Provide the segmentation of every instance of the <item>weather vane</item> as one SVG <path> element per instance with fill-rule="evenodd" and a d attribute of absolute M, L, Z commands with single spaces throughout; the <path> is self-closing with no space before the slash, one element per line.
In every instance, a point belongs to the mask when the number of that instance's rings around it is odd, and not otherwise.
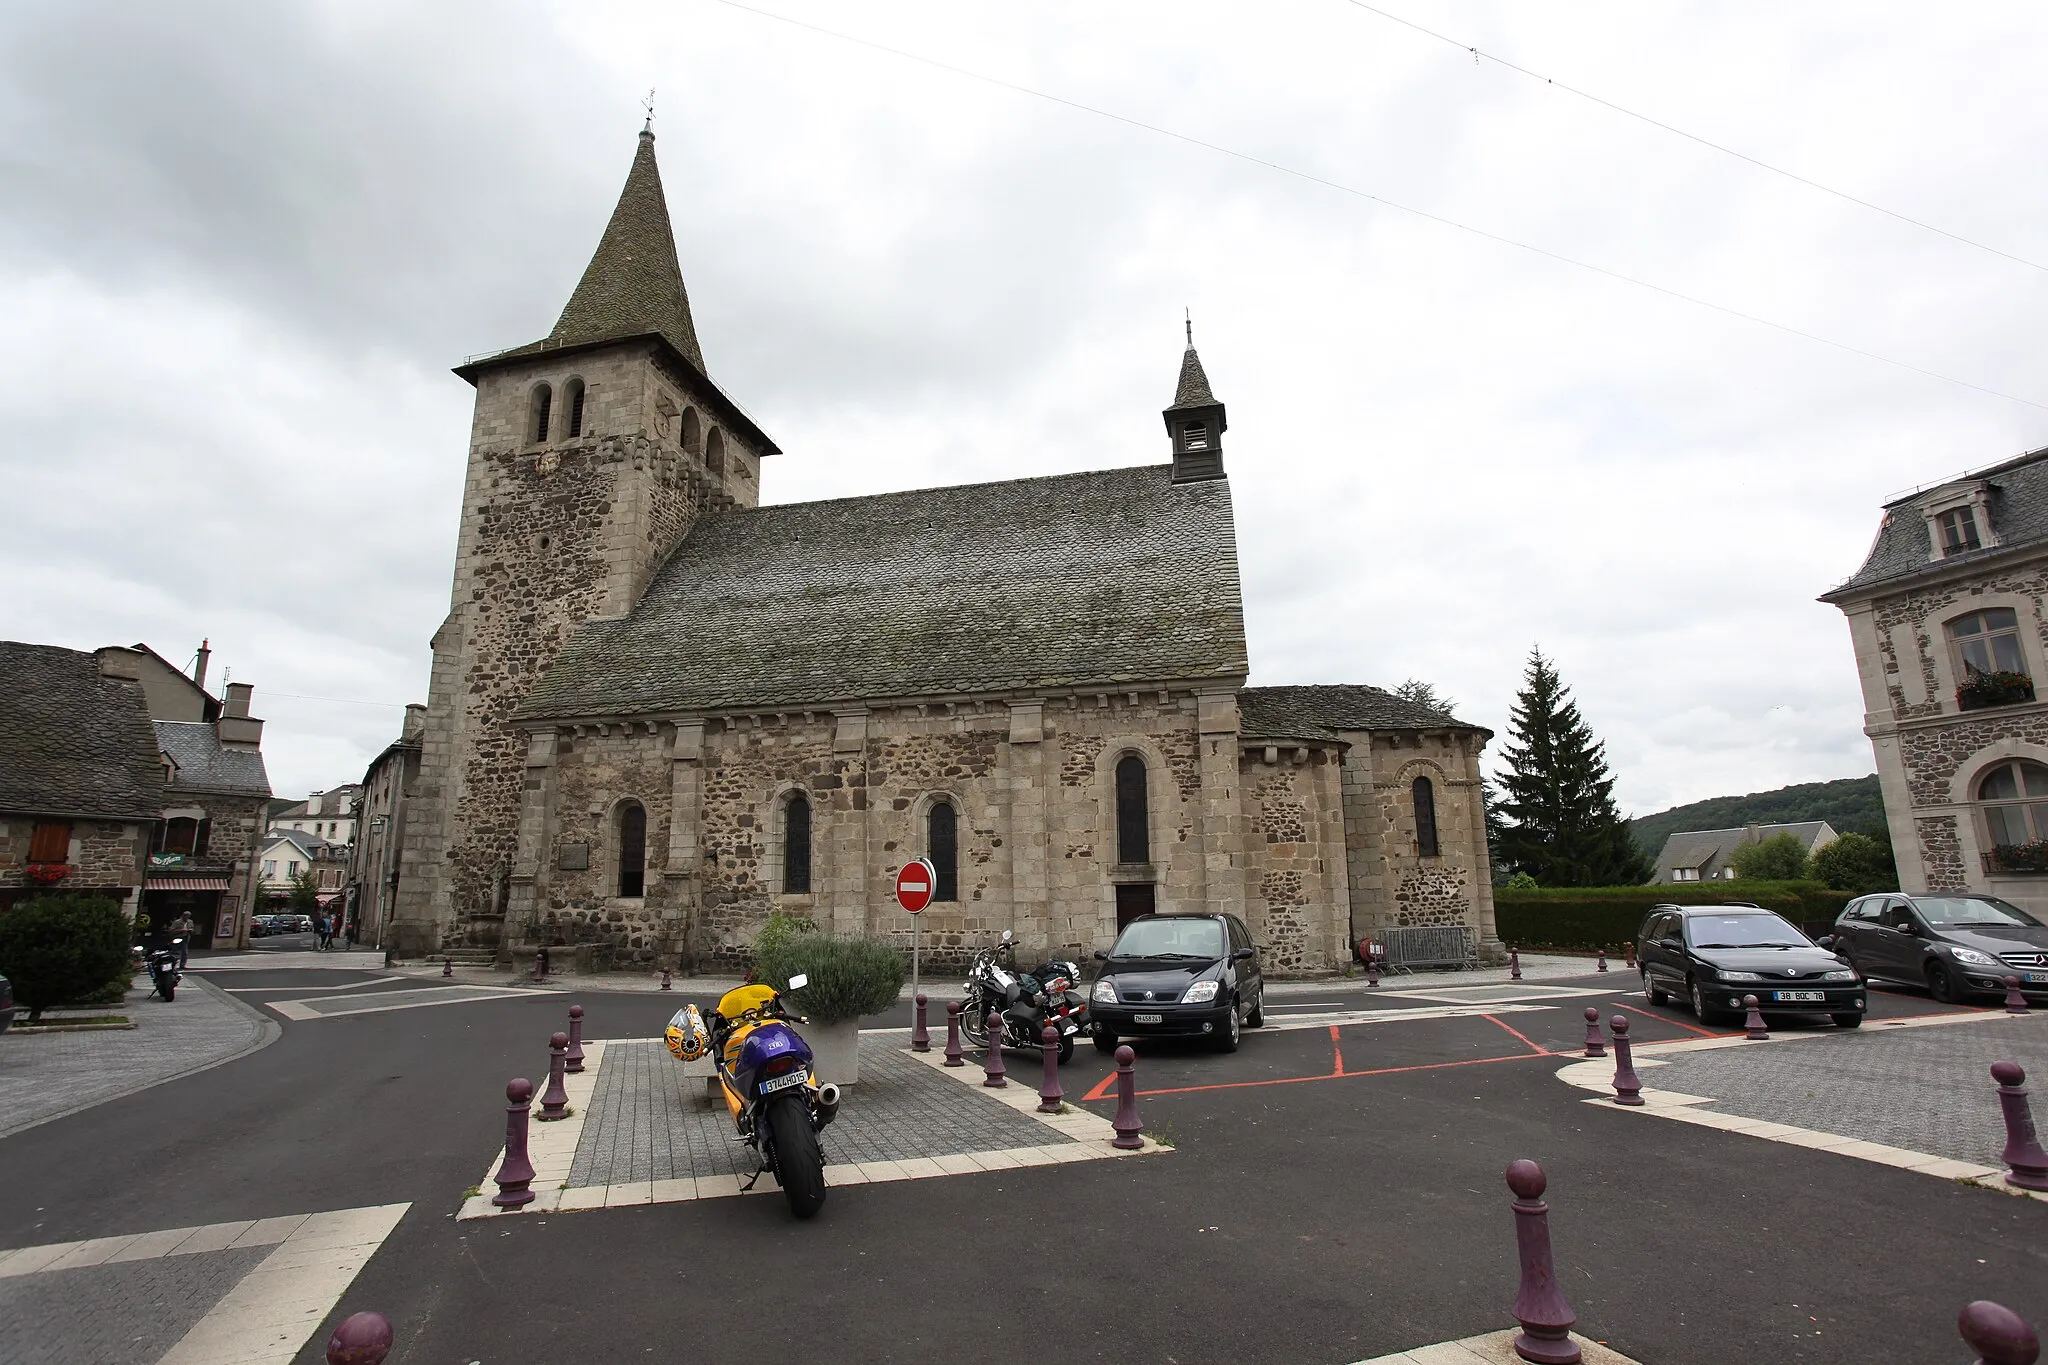
<path fill-rule="evenodd" d="M 654 113 L 654 102 L 655 88 L 650 88 L 646 97 L 641 103 L 646 116 L 642 131 L 651 131 L 651 124 Z"/>
<path fill-rule="evenodd" d="M 1192 349 L 1192 333 L 1191 310 L 1184 308 L 1186 333 L 1188 346 Z"/>

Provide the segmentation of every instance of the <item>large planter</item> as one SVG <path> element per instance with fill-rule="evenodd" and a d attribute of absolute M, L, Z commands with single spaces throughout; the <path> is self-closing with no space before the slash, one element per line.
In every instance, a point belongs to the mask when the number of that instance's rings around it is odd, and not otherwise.
<path fill-rule="evenodd" d="M 814 1071 L 819 1081 L 833 1083 L 843 1087 L 856 1083 L 859 1078 L 858 1055 L 860 1022 L 857 1018 L 837 1023 L 825 1024 L 813 1022 L 797 1026 L 797 1031 L 812 1049 L 814 1061 Z"/>

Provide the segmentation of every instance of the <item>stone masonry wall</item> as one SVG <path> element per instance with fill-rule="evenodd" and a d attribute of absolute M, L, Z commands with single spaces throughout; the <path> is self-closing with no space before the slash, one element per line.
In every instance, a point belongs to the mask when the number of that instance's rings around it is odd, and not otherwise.
<path fill-rule="evenodd" d="M 110 896 L 132 911 L 132 896 L 141 882 L 151 829 L 147 824 L 73 819 L 67 861 L 72 872 L 52 889 L 64 891 L 93 890 Z M 46 888 L 26 876 L 25 869 L 37 819 L 28 816 L 0 815 L 0 891 L 34 894 Z M 23 898 L 12 894 L 8 900 Z"/>
<path fill-rule="evenodd" d="M 1245 917 L 1254 939 L 1266 948 L 1262 965 L 1270 974 L 1291 975 L 1332 970 L 1342 964 L 1338 954 L 1348 926 L 1348 897 L 1345 885 L 1343 813 L 1336 776 L 1337 750 L 1332 746 L 1279 748 L 1268 762 L 1264 747 L 1246 746 L 1243 758 L 1247 830 L 1246 864 L 1249 887 Z"/>

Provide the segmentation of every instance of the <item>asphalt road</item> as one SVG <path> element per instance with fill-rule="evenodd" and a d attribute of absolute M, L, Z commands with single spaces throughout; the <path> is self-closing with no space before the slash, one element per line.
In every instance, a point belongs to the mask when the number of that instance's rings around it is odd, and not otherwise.
<path fill-rule="evenodd" d="M 1503 1166 L 1526 1155 L 1546 1165 L 1560 1281 L 1586 1332 L 1645 1362 L 1965 1360 L 1953 1318 L 1964 1301 L 1990 1297 L 2048 1324 L 2048 1206 L 1872 1164 L 1605 1109 L 1554 1077 L 1584 1037 L 1583 1005 L 1627 1013 L 1642 1040 L 1697 1035 L 1689 1014 L 1647 1006 L 1621 973 L 1541 985 L 1595 993 L 1512 1014 L 1289 1028 L 1282 1021 L 1332 1008 L 1429 1006 L 1349 984 L 1287 1003 L 1231 1057 L 1169 1043 L 1139 1049 L 1143 1116 L 1177 1151 L 1153 1157 L 835 1189 L 821 1217 L 799 1225 L 779 1199 L 727 1199 L 456 1225 L 451 1214 L 502 1140 L 504 1080 L 540 1074 L 570 998 L 556 994 L 285 1022 L 281 1041 L 246 1059 L 0 1140 L 0 1222 L 9 1246 L 410 1199 L 414 1206 L 335 1311 L 376 1307 L 400 1326 L 395 1363 L 829 1358 L 854 1362 L 1026 1353 L 1079 1361 L 1331 1365 L 1510 1325 L 1516 1258 Z M 242 1001 L 436 989 L 432 981 L 303 970 L 235 974 Z M 689 993 L 585 996 L 589 1037 L 651 1037 Z M 1071 1098 L 1108 1076 L 1110 1061 L 1084 1045 L 1063 1075 Z M 1938 1012 L 1925 997 L 1879 994 L 1877 1014 Z"/>

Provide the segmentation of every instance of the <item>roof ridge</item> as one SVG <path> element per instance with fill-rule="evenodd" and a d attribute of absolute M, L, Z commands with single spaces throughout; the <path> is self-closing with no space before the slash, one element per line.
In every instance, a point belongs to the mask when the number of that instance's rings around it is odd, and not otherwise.
<path fill-rule="evenodd" d="M 792 502 L 763 504 L 749 508 L 734 507 L 726 510 L 725 516 L 751 516 L 787 509 L 816 508 L 975 489 L 990 489 L 1034 483 L 1049 483 L 1098 479 L 1114 475 L 1148 471 L 1171 472 L 1171 463 L 1152 463 L 1142 465 L 1044 475 L 1020 476 L 1015 478 L 933 486 Z"/>

